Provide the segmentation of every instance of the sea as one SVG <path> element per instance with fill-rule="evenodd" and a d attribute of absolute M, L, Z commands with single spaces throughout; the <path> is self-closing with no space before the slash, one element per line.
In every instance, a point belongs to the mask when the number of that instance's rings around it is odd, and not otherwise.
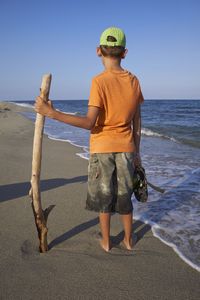
<path fill-rule="evenodd" d="M 144 203 L 138 202 L 133 195 L 134 216 L 134 220 L 140 220 L 147 224 L 151 225 L 152 229 L 153 235 L 164 243 L 173 248 L 176 253 L 188 264 L 193 268 L 200 272 L 200 100 L 191 100 L 146 100 L 141 107 L 142 121 L 141 155 L 142 159 L 142 163 L 146 171 L 148 181 L 160 187 L 165 189 L 165 193 L 160 193 L 149 187 L 149 195 L 148 202 Z M 77 146 L 77 155 L 84 159 L 88 159 L 89 153 L 89 131 L 64 124 L 54 120 L 46 119 L 45 124 L 45 134 L 51 139 L 70 143 Z M 87 111 L 87 100 L 58 100 L 53 103 L 56 109 L 75 115 L 84 115 Z M 33 106 L 33 101 L 13 101 L 18 105 L 26 107 Z M 28 118 L 34 121 L 36 117 L 34 113 L 27 112 L 23 114 Z"/>

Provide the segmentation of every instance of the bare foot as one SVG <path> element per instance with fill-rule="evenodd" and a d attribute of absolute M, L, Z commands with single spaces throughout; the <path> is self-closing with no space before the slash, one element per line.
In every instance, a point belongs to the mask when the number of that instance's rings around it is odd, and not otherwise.
<path fill-rule="evenodd" d="M 126 249 L 130 251 L 133 250 L 133 242 L 132 237 L 131 239 L 127 241 L 127 240 L 124 239 L 123 241 L 123 245 L 124 245 Z"/>
<path fill-rule="evenodd" d="M 109 252 L 111 248 L 110 245 L 110 243 L 106 243 L 102 241 L 104 240 L 101 240 L 100 243 L 101 246 L 104 251 Z"/>

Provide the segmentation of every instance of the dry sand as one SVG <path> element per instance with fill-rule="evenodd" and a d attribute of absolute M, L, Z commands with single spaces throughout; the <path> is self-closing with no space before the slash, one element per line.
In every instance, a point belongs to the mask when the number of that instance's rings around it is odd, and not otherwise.
<path fill-rule="evenodd" d="M 123 236 L 121 223 L 118 215 L 112 216 L 112 224 L 111 233 L 113 241 L 116 245 L 109 254 L 102 251 L 99 245 L 99 227 L 97 214 L 84 210 L 87 186 L 87 162 L 76 155 L 77 148 L 67 143 L 50 140 L 44 135 L 41 183 L 43 209 L 54 203 L 55 207 L 48 218 L 48 238 L 50 249 L 48 253 L 42 255 L 38 251 L 38 241 L 29 197 L 27 196 L 30 186 L 29 182 L 31 173 L 32 143 L 34 127 L 32 123 L 17 112 L 24 110 L 12 104 L 0 104 L 0 242 L 0 299 L 6 300 L 29 299 L 128 299 L 141 300 L 145 299 L 174 300 L 182 299 L 195 300 L 199 299 L 200 274 L 182 261 L 174 251 L 153 236 L 149 226 L 138 221 L 134 223 L 134 229 L 138 235 L 139 239 L 133 252 L 129 252 L 120 248 L 119 244 Z"/>

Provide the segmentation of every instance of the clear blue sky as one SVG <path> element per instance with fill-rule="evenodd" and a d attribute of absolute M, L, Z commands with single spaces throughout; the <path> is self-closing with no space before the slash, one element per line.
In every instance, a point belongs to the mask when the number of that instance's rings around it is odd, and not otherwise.
<path fill-rule="evenodd" d="M 123 62 L 123 67 L 135 73 L 140 80 L 145 99 L 157 99 L 161 98 L 170 99 L 179 98 L 200 99 L 200 0 L 194 0 L 108 0 L 53 0 L 0 0 L 0 100 L 34 99 L 40 86 L 42 74 L 52 73 L 53 77 L 50 98 L 55 99 L 87 99 L 89 94 L 91 78 L 103 70 L 101 61 L 96 55 L 95 49 L 99 42 L 99 36 L 104 29 L 110 26 L 119 26 L 125 31 L 127 38 L 127 47 L 129 51 L 127 57 Z"/>

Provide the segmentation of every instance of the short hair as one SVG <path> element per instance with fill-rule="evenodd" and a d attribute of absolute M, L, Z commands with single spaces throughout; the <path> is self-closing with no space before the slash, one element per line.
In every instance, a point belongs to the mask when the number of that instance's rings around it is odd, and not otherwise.
<path fill-rule="evenodd" d="M 117 58 L 121 58 L 125 51 L 125 47 L 121 46 L 114 46 L 100 45 L 101 52 L 103 56 L 108 56 Z M 108 36 L 107 39 L 107 41 L 116 42 L 116 38 L 112 36 Z"/>

